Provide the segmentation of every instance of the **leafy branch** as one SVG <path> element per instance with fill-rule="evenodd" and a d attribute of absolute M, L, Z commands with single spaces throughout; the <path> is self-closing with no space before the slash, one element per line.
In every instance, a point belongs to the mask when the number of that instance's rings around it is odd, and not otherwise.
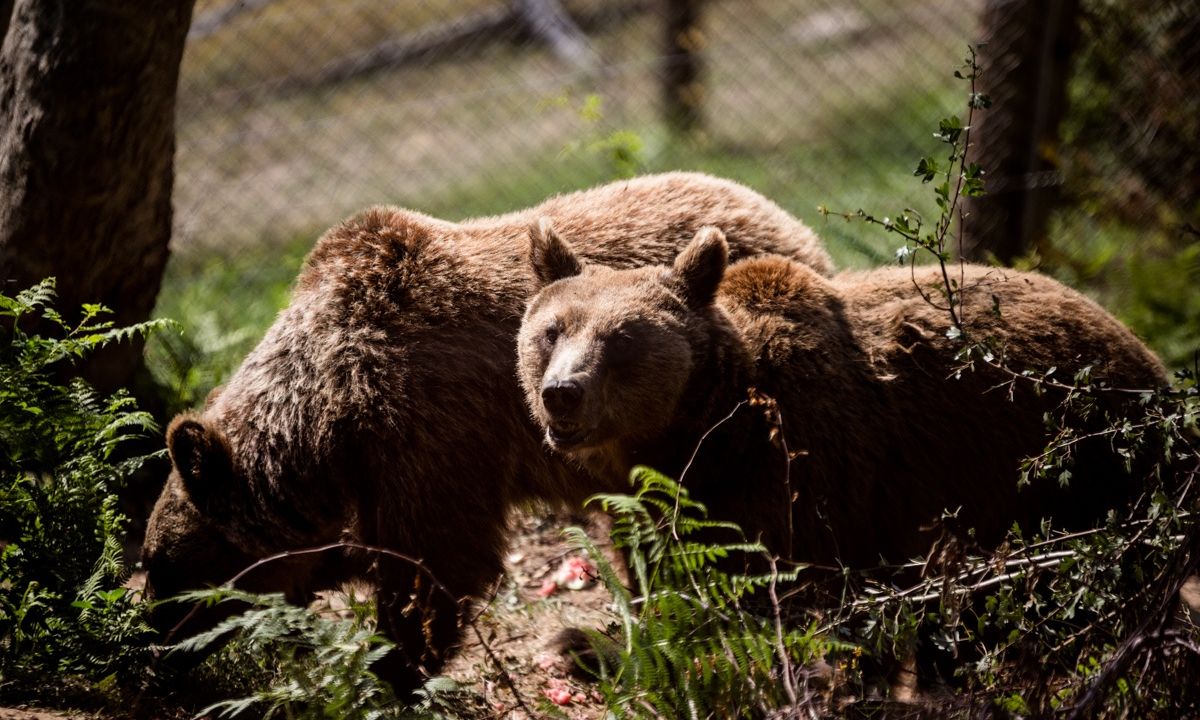
<path fill-rule="evenodd" d="M 853 213 L 832 211 L 822 205 L 817 208 L 821 216 L 837 215 L 849 220 L 856 217 L 864 222 L 881 227 L 887 232 L 899 235 L 906 243 L 896 251 L 897 261 L 908 263 L 913 272 L 913 284 L 926 302 L 948 312 L 952 325 L 947 334 L 951 339 L 962 337 L 965 329 L 962 314 L 961 238 L 958 249 L 960 268 L 959 278 L 952 278 L 948 268 L 952 260 L 950 249 L 954 221 L 956 214 L 961 227 L 963 214 L 961 198 L 984 196 L 983 169 L 976 163 L 968 162 L 971 130 L 976 112 L 990 107 L 991 101 L 987 95 L 978 91 L 977 82 L 981 75 L 975 47 L 970 46 L 962 67 L 954 72 L 955 77 L 969 82 L 968 109 L 965 124 L 956 114 L 941 119 L 933 137 L 949 148 L 943 161 L 933 155 L 922 157 L 913 173 L 923 184 L 938 183 L 932 187 L 935 201 L 940 213 L 929 228 L 920 213 L 912 208 L 905 208 L 894 216 L 878 217 L 860 208 Z M 915 280 L 915 266 L 920 250 L 928 252 L 937 260 L 941 268 L 942 284 L 937 288 L 946 304 L 940 304 Z"/>

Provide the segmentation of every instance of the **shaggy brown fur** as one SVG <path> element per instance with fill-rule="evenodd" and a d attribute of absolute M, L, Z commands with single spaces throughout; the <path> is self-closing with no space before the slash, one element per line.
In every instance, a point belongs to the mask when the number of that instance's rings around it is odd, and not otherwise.
<path fill-rule="evenodd" d="M 950 316 L 921 298 L 907 267 L 825 277 L 783 257 L 747 258 L 726 270 L 727 250 L 719 231 L 706 228 L 670 267 L 621 270 L 571 263 L 569 248 L 551 232 L 534 238 L 535 275 L 551 282 L 530 302 L 519 337 L 519 370 L 527 401 L 550 446 L 582 463 L 595 476 L 594 491 L 624 487 L 632 464 L 647 464 L 677 478 L 685 471 L 684 484 L 719 517 L 736 521 L 784 558 L 857 567 L 905 560 L 929 550 L 933 536 L 920 529 L 937 521 L 943 510 L 960 509 L 957 526 L 976 529 L 981 542 L 996 543 L 1014 520 L 1026 527 L 1044 515 L 1067 527 L 1089 522 L 1136 487 L 1101 441 L 1075 448 L 1075 478 L 1066 491 L 1045 482 L 1017 491 L 1019 461 L 1042 450 L 1047 440 L 1042 415 L 1063 399 L 1055 390 L 1038 397 L 1027 379 L 1016 383 L 1012 399 L 999 385 L 1009 376 L 985 364 L 955 376 L 961 344 L 946 338 Z M 969 332 L 1001 349 L 1006 366 L 1015 370 L 1059 368 L 1057 376 L 1069 379 L 1080 366 L 1094 364 L 1093 377 L 1119 387 L 1152 389 L 1165 383 L 1164 367 L 1129 331 L 1089 299 L 1042 275 L 967 265 L 963 270 L 964 314 Z M 750 386 L 778 402 L 785 449 L 770 440 L 772 424 L 759 406 L 745 404 Z M 916 268 L 915 281 L 928 291 L 941 279 L 938 268 Z M 1131 396 L 1112 392 L 1105 401 L 1111 406 Z M 800 454 L 788 465 L 784 450 Z"/>
<path fill-rule="evenodd" d="M 528 419 L 515 378 L 515 339 L 524 303 L 535 286 L 526 256 L 530 225 L 548 216 L 587 259 L 625 267 L 669 261 L 704 224 L 718 224 L 728 233 L 734 254 L 784 253 L 827 274 L 830 261 L 811 231 L 771 202 L 738 184 L 697 174 L 675 173 L 621 182 L 549 200 L 532 210 L 455 224 L 396 208 L 372 209 L 332 229 L 318 242 L 298 280 L 293 300 L 224 388 L 201 413 L 176 418 L 167 434 L 174 469 L 150 520 L 143 554 L 151 596 L 166 597 L 188 588 L 224 581 L 256 559 L 277 551 L 346 539 L 391 549 L 422 561 L 456 598 L 479 595 L 500 575 L 507 508 L 532 498 L 579 502 L 589 491 L 540 447 L 540 430 Z M 404 652 L 379 670 L 403 689 L 413 687 L 422 671 L 435 669 L 458 636 L 456 606 L 404 561 L 323 553 L 269 564 L 241 582 L 253 590 L 286 590 L 295 600 L 357 574 L 377 584 L 381 630 L 399 643 Z M 158 623 L 166 629 L 177 619 L 164 605 Z"/>

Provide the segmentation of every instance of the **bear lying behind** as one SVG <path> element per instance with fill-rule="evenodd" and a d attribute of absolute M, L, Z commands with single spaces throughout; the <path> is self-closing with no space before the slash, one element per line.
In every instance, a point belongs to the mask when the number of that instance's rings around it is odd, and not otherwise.
<path fill-rule="evenodd" d="M 1015 520 L 1025 527 L 1045 515 L 1064 527 L 1087 523 L 1137 487 L 1101 441 L 1075 448 L 1075 476 L 1066 491 L 1049 481 L 1018 491 L 1018 463 L 1045 448 L 1044 412 L 1060 403 L 1061 392 L 1037 397 L 1027 379 L 1017 382 L 1010 400 L 1001 370 L 983 364 L 954 378 L 961 343 L 946 338 L 950 316 L 921 298 L 907 267 L 825 277 L 783 257 L 753 257 L 727 268 L 727 245 L 718 229 L 703 229 L 671 266 L 621 270 L 585 264 L 545 225 L 532 241 L 532 266 L 545 286 L 529 304 L 519 336 L 519 374 L 527 401 L 551 448 L 579 462 L 594 476 L 596 491 L 622 490 L 634 464 L 646 464 L 678 479 L 719 518 L 734 521 L 780 556 L 800 561 L 861 567 L 906 560 L 929 550 L 933 536 L 919 530 L 959 507 L 958 526 L 977 529 L 980 542 L 996 543 Z M 1058 378 L 1094 362 L 1092 377 L 1117 387 L 1154 389 L 1165 384 L 1165 368 L 1129 331 L 1089 299 L 1041 275 L 967 265 L 963 270 L 964 313 L 969 331 L 1002 347 L 1007 367 L 1017 370 L 1059 368 Z M 782 448 L 771 441 L 772 423 L 760 407 L 745 403 L 750 387 L 776 400 L 782 419 Z M 928 290 L 941 279 L 938 267 L 915 268 L 915 281 Z M 1106 392 L 1104 400 L 1114 406 L 1131 395 Z"/>
<path fill-rule="evenodd" d="M 316 245 L 299 277 L 291 302 L 221 392 L 214 392 L 203 411 L 175 418 L 166 435 L 174 468 L 150 518 L 143 555 L 149 597 L 168 597 L 186 589 L 221 583 L 266 554 L 347 540 L 393 550 L 423 562 L 451 598 L 406 561 L 352 552 L 301 555 L 263 565 L 238 584 L 254 591 L 286 591 L 295 602 L 352 577 L 368 578 L 378 589 L 379 629 L 401 646 L 376 669 L 404 692 L 437 667 L 458 636 L 456 599 L 482 594 L 501 574 L 507 512 L 514 504 L 538 498 L 579 503 L 591 490 L 541 448 L 541 430 L 530 421 L 515 381 L 515 340 L 524 303 L 535 288 L 526 257 L 529 225 L 548 215 L 588 259 L 625 267 L 667 262 L 707 223 L 724 228 L 733 254 L 783 253 L 828 274 L 830 260 L 808 228 L 762 196 L 738 184 L 693 173 L 672 173 L 626 181 L 551 199 L 531 210 L 456 224 L 395 208 L 371 209 L 330 230 Z M 156 626 L 171 630 L 189 609 L 168 603 L 156 611 Z M 209 616 L 180 629 L 175 637 L 212 620 Z"/>

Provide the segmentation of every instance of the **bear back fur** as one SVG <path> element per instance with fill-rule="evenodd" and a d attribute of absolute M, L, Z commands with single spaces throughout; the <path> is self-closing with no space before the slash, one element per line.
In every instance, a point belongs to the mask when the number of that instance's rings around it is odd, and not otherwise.
<path fill-rule="evenodd" d="M 1061 527 L 1079 527 L 1102 518 L 1104 511 L 1132 495 L 1137 485 L 1100 440 L 1077 449 L 1075 476 L 1065 490 L 1048 478 L 1018 490 L 1020 460 L 1041 453 L 1048 439 L 1044 413 L 1059 413 L 1064 391 L 1048 387 L 1038 394 L 1031 380 L 1012 376 L 1028 370 L 1036 376 L 1057 367 L 1051 378 L 1069 385 L 1077 371 L 1089 366 L 1092 382 L 1105 382 L 1115 389 L 1098 395 L 1102 411 L 1118 412 L 1140 397 L 1124 390 L 1151 391 L 1167 383 L 1164 366 L 1132 333 L 1090 299 L 1041 274 L 967 265 L 955 277 L 964 289 L 960 311 L 971 342 L 985 342 L 995 367 L 980 357 L 969 369 L 958 355 L 965 344 L 946 335 L 952 324 L 937 289 L 941 269 L 900 267 L 842 274 L 829 281 L 779 257 L 735 264 L 726 277 L 721 300 L 757 361 L 756 387 L 779 402 L 788 449 L 803 453 L 791 462 L 798 494 L 794 547 L 813 559 L 865 565 L 884 557 L 896 563 L 927 551 L 934 536 L 918 529 L 935 525 L 944 510 L 957 515 L 950 527 L 960 530 L 973 528 L 980 543 L 997 543 L 1014 521 L 1027 530 L 1045 516 Z M 1068 413 L 1069 420 L 1091 430 L 1100 419 Z"/>

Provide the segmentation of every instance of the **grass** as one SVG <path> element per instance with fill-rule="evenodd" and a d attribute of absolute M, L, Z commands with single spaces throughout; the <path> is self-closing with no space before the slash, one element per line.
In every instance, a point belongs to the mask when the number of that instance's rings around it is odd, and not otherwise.
<path fill-rule="evenodd" d="M 1128 325 L 1153 348 L 1170 368 L 1193 368 L 1200 348 L 1200 295 L 1195 290 L 1200 284 L 1200 238 L 1181 229 L 1147 223 L 1135 227 L 1079 209 L 1065 208 L 1055 214 L 1050 231 L 1050 241 L 1042 254 L 1031 261 L 1042 261 L 1045 269 L 1068 284 L 1085 290 Z"/>
<path fill-rule="evenodd" d="M 169 412 L 177 412 L 200 405 L 210 391 L 235 371 L 241 360 L 257 343 L 278 312 L 289 301 L 292 284 L 312 241 L 306 237 L 297 237 L 287 242 L 198 257 L 176 254 L 169 265 L 156 308 L 156 317 L 179 318 L 181 331 L 157 333 L 147 341 L 146 362 L 159 385 Z"/>

